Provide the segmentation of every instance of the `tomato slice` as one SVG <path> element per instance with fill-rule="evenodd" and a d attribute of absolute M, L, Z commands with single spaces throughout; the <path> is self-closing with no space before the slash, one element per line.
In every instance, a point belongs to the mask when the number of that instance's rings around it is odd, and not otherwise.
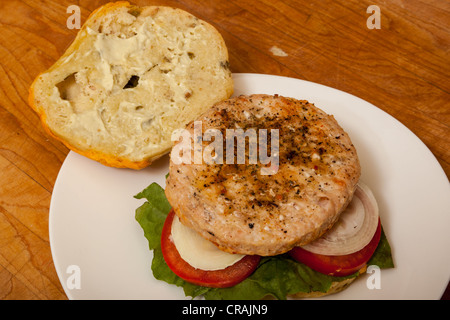
<path fill-rule="evenodd" d="M 172 271 L 181 278 L 188 282 L 198 285 L 207 287 L 220 288 L 231 287 L 241 282 L 254 272 L 258 265 L 260 260 L 260 256 L 247 255 L 233 265 L 221 270 L 208 271 L 194 268 L 190 264 L 183 260 L 174 244 L 170 239 L 172 223 L 175 215 L 173 208 L 169 213 L 165 221 L 162 232 L 161 241 L 161 247 L 164 260 Z"/>
<path fill-rule="evenodd" d="M 338 256 L 331 256 L 312 253 L 300 247 L 296 247 L 289 252 L 289 255 L 296 260 L 319 272 L 334 276 L 346 276 L 354 273 L 364 267 L 375 251 L 380 240 L 381 234 L 381 224 L 379 220 L 377 229 L 371 241 L 362 249 L 356 252 L 350 254 Z"/>

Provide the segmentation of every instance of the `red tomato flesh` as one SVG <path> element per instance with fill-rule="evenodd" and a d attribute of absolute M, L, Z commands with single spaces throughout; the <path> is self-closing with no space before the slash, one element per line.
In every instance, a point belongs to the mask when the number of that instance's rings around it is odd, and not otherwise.
<path fill-rule="evenodd" d="M 194 268 L 188 263 L 182 259 L 174 244 L 170 239 L 172 223 L 175 215 L 173 208 L 169 213 L 165 221 L 162 232 L 161 241 L 161 247 L 163 256 L 165 261 L 171 270 L 178 276 L 188 282 L 198 285 L 207 287 L 220 288 L 231 287 L 241 282 L 254 272 L 258 265 L 260 260 L 260 256 L 247 255 L 234 264 L 224 269 L 219 270 L 209 271 Z"/>
<path fill-rule="evenodd" d="M 381 234 L 381 224 L 379 220 L 377 229 L 371 241 L 362 249 L 351 254 L 336 256 L 330 256 L 312 253 L 300 247 L 296 247 L 289 252 L 289 255 L 296 260 L 308 266 L 312 269 L 325 274 L 333 276 L 346 276 L 354 273 L 364 267 L 375 251 L 380 240 Z"/>

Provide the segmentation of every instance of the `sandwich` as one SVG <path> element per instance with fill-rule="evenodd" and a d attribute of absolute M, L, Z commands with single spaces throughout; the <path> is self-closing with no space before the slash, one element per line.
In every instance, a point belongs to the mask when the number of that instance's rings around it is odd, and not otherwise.
<path fill-rule="evenodd" d="M 154 183 L 134 197 L 148 199 L 136 212 L 136 218 L 143 228 L 153 254 L 152 269 L 155 278 L 183 287 L 185 294 L 193 297 L 201 295 L 207 299 L 260 299 L 270 297 L 281 299 L 292 297 L 314 297 L 336 293 L 346 288 L 365 271 L 367 266 L 374 264 L 381 268 L 393 267 L 390 248 L 382 228 L 376 200 L 370 188 L 360 179 L 361 169 L 357 152 L 348 134 L 342 129 L 334 118 L 307 101 L 274 95 L 255 94 L 227 99 L 214 105 L 174 137 L 165 189 Z"/>
<path fill-rule="evenodd" d="M 123 168 L 142 169 L 169 152 L 172 145 L 170 138 L 173 130 L 184 126 L 197 117 L 213 104 L 231 96 L 233 89 L 233 82 L 229 68 L 227 48 L 221 35 L 213 26 L 180 9 L 162 6 L 136 6 L 124 1 L 107 3 L 93 12 L 82 26 L 73 42 L 59 59 L 48 70 L 37 76 L 30 88 L 29 103 L 39 116 L 46 131 L 53 137 L 65 144 L 69 149 L 108 166 Z"/>

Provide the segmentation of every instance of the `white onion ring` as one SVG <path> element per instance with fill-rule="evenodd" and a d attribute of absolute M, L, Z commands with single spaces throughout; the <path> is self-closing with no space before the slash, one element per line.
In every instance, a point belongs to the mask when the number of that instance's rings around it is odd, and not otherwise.
<path fill-rule="evenodd" d="M 369 187 L 360 181 L 357 186 L 352 200 L 348 206 L 341 214 L 339 220 L 335 223 L 331 229 L 318 239 L 302 247 L 304 249 L 310 252 L 323 255 L 332 255 L 337 256 L 350 254 L 358 251 L 365 247 L 372 239 L 378 227 L 379 215 L 377 202 L 372 192 Z"/>

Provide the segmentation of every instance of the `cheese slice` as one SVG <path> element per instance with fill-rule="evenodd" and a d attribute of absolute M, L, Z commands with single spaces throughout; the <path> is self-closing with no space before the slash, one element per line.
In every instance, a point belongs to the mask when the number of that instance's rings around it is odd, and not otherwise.
<path fill-rule="evenodd" d="M 182 224 L 177 216 L 175 216 L 172 224 L 171 233 L 172 240 L 182 259 L 189 263 L 193 268 L 209 271 L 220 270 L 232 265 L 242 259 L 246 255 L 232 254 L 219 250 L 214 244 L 200 236 L 198 233 Z"/>

